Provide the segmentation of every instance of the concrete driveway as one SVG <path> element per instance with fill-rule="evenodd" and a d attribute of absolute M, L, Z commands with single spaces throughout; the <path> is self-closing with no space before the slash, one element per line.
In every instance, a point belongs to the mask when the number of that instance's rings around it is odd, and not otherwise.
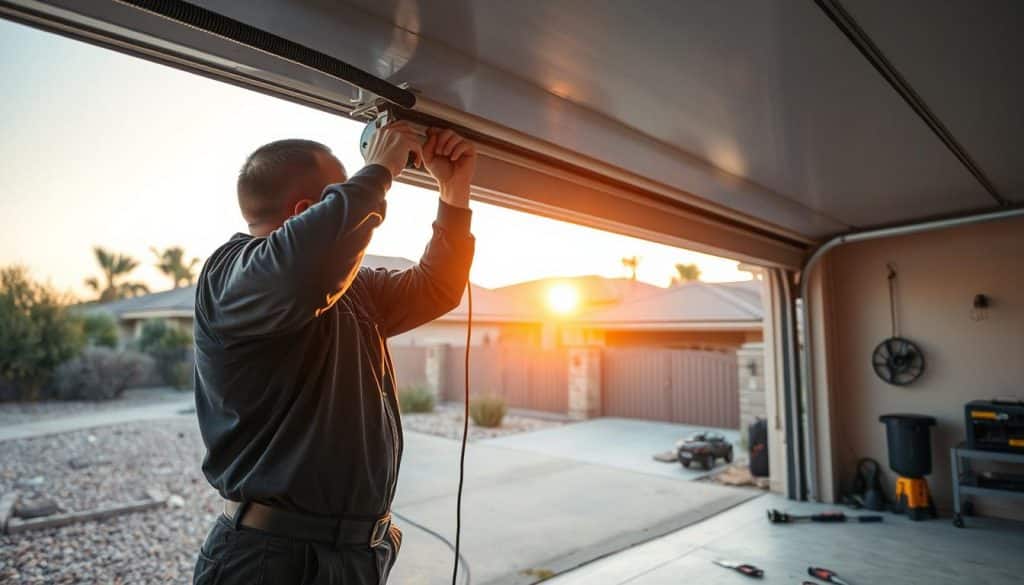
<path fill-rule="evenodd" d="M 559 574 L 582 564 L 699 521 L 758 495 L 755 491 L 722 487 L 627 469 L 624 465 L 612 466 L 506 447 L 503 439 L 471 443 L 467 453 L 467 476 L 463 512 L 463 551 L 468 560 L 474 584 L 532 583 L 540 579 L 536 575 Z M 459 442 L 409 431 L 394 511 L 452 538 L 454 533 Z M 407 584 L 442 583 L 451 576 L 452 554 L 443 543 L 397 519 L 405 532 L 405 540 L 392 582 Z M 639 457 L 651 457 L 645 450 Z"/>
<path fill-rule="evenodd" d="M 613 467 L 634 472 L 678 479 L 697 479 L 710 473 L 695 466 L 689 470 L 677 463 L 662 463 L 652 459 L 653 454 L 672 449 L 677 440 L 698 431 L 713 430 L 720 432 L 733 443 L 735 458 L 744 458 L 748 455 L 739 444 L 740 435 L 739 431 L 650 421 L 609 417 L 596 419 L 564 426 L 488 440 L 484 444 Z M 716 465 L 723 465 L 722 459 Z"/>

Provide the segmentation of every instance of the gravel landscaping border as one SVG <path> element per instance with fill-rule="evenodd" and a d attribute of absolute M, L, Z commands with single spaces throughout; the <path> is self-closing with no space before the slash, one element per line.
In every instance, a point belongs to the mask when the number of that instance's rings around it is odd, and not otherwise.
<path fill-rule="evenodd" d="M 194 416 L 109 426 L 30 438 L 0 441 L 0 495 L 18 491 L 23 500 L 54 500 L 60 514 L 86 512 L 128 502 L 142 501 L 157 492 L 166 495 L 166 506 L 155 510 L 0 536 L 0 583 L 69 585 L 79 583 L 130 584 L 189 583 L 198 548 L 221 510 L 222 501 L 202 476 L 200 465 L 205 452 Z M 442 404 L 432 414 L 403 414 L 404 429 L 457 439 L 462 434 L 461 404 Z M 471 439 L 489 438 L 556 426 L 566 423 L 510 414 L 499 429 L 485 429 L 471 425 Z"/>
<path fill-rule="evenodd" d="M 112 410 L 121 408 L 143 406 L 165 402 L 179 401 L 191 395 L 191 391 L 182 391 L 167 387 L 141 388 L 126 390 L 122 397 L 114 400 L 100 401 L 63 401 L 53 400 L 34 402 L 0 402 L 0 426 L 5 426 L 33 422 L 46 419 Z"/>
<path fill-rule="evenodd" d="M 463 427 L 463 404 L 446 402 L 437 405 L 433 413 L 402 413 L 402 425 L 404 430 L 424 433 L 456 440 L 461 439 Z M 479 427 L 470 420 L 469 433 L 469 440 L 490 439 L 520 433 L 561 426 L 569 422 L 548 417 L 538 418 L 509 412 L 503 419 L 501 427 L 495 428 Z"/>
<path fill-rule="evenodd" d="M 221 501 L 202 476 L 200 466 L 204 450 L 194 418 L 184 417 L 154 422 L 150 421 L 0 442 L 0 493 L 18 490 L 25 497 L 43 497 L 55 499 L 62 513 L 94 510 L 121 503 L 144 500 L 155 491 L 169 495 L 167 508 L 11 535 L 0 535 L 0 583 L 36 584 L 109 583 L 189 583 L 197 549 L 220 510 Z"/>

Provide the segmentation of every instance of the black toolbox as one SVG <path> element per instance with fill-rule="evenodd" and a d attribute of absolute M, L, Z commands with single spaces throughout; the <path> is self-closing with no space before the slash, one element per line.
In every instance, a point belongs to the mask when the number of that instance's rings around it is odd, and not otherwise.
<path fill-rule="evenodd" d="M 969 449 L 1020 453 L 1024 454 L 1024 402 L 1008 401 L 983 401 L 979 400 L 970 402 L 965 405 L 965 412 L 967 443 Z"/>

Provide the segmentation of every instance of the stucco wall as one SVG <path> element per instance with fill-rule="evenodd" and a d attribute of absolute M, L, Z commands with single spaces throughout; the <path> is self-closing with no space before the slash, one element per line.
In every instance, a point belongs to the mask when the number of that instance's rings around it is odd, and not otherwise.
<path fill-rule="evenodd" d="M 462 322 L 454 322 L 436 321 L 389 339 L 390 347 L 405 346 L 427 346 L 441 344 L 464 346 L 466 338 L 466 324 Z M 479 323 L 473 323 L 472 345 L 488 345 L 502 342 L 502 326 L 497 324 Z"/>
<path fill-rule="evenodd" d="M 834 250 L 828 264 L 826 287 L 830 296 L 827 337 L 830 351 L 832 436 L 838 478 L 846 484 L 858 457 L 871 456 L 888 469 L 885 432 L 878 415 L 893 412 L 925 413 L 939 419 L 933 434 L 933 474 L 928 478 L 939 507 L 944 510 L 952 509 L 949 448 L 964 438 L 963 405 L 970 400 L 1012 395 L 1024 400 L 1024 221 L 1016 220 L 854 244 Z M 869 360 L 875 346 L 890 335 L 890 326 L 886 263 L 893 263 L 898 273 L 896 308 L 902 335 L 918 343 L 925 353 L 928 368 L 922 378 L 908 387 L 890 386 L 876 377 Z M 990 296 L 992 306 L 985 321 L 971 319 L 971 301 L 978 292 Z M 994 514 L 1005 515 L 1009 504 L 988 500 L 997 506 L 981 506 Z M 891 492 L 895 474 L 887 473 L 887 490 Z M 1022 516 L 1020 503 L 1009 515 Z"/>

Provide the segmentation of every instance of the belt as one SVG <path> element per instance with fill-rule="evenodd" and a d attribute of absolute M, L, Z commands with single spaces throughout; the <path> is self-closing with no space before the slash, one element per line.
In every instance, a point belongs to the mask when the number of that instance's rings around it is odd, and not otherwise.
<path fill-rule="evenodd" d="M 343 546 L 362 545 L 374 548 L 382 544 L 389 533 L 391 518 L 390 512 L 381 518 L 368 520 L 333 517 L 319 517 L 289 511 L 264 505 L 256 502 L 242 503 L 225 500 L 224 514 L 236 526 L 240 525 L 261 530 L 285 537 L 327 543 L 339 548 Z M 241 517 L 235 517 L 241 509 Z"/>

